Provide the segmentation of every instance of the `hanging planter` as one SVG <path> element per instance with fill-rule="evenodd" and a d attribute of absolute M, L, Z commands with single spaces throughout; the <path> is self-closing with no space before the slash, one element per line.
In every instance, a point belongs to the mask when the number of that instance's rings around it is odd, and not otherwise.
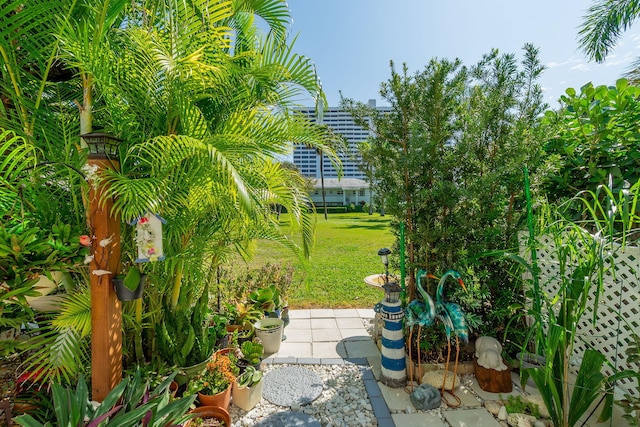
<path fill-rule="evenodd" d="M 135 263 L 161 261 L 165 259 L 163 252 L 162 229 L 162 225 L 167 222 L 163 218 L 156 214 L 147 213 L 133 221 L 131 224 L 136 226 L 136 242 L 138 254 Z"/>
<path fill-rule="evenodd" d="M 132 266 L 128 271 L 126 275 L 119 275 L 113 278 L 112 281 L 115 288 L 118 299 L 123 302 L 136 300 L 142 297 L 146 281 L 146 275 L 140 273 L 140 270 Z"/>

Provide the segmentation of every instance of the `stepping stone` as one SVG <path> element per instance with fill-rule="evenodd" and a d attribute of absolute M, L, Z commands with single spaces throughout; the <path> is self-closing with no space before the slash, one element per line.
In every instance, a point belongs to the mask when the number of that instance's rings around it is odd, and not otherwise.
<path fill-rule="evenodd" d="M 321 427 L 321 423 L 316 419 L 310 415 L 294 411 L 288 411 L 286 412 L 282 412 L 271 414 L 265 419 L 254 425 L 254 427 Z"/>
<path fill-rule="evenodd" d="M 322 381 L 318 375 L 309 369 L 299 366 L 287 366 L 271 370 L 263 377 L 263 397 L 271 403 L 276 405 L 290 407 L 294 405 L 303 405 L 311 402 L 317 398 L 322 393 L 323 389 Z"/>

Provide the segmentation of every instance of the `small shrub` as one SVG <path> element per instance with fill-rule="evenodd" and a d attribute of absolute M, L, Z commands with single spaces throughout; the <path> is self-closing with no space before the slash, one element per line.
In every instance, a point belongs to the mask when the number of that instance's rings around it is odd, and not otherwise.
<path fill-rule="evenodd" d="M 505 406 L 509 414 L 519 413 L 530 415 L 540 419 L 541 413 L 539 406 L 536 404 L 526 400 L 521 396 L 508 396 Z"/>

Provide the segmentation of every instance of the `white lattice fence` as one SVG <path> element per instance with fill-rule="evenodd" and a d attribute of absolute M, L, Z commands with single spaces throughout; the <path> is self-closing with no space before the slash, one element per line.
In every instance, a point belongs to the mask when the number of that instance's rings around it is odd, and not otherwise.
<path fill-rule="evenodd" d="M 640 335 L 640 287 L 638 283 L 640 278 L 640 247 L 625 247 L 615 246 L 614 251 L 615 269 L 609 269 L 605 272 L 603 293 L 599 296 L 597 318 L 593 325 L 593 311 L 596 305 L 596 285 L 592 286 L 592 291 L 588 298 L 589 304 L 579 324 L 574 356 L 581 357 L 586 349 L 593 348 L 601 352 L 617 371 L 625 369 L 640 370 L 639 366 L 626 363 L 625 351 L 632 341 L 631 336 L 632 331 Z M 558 279 L 559 271 L 558 260 L 554 251 L 554 240 L 549 236 L 537 237 L 539 244 L 537 254 L 538 260 L 540 290 L 548 297 L 553 298 L 558 292 L 560 284 Z M 636 396 L 636 380 L 624 379 L 617 383 L 618 388 Z M 606 373 L 611 375 L 615 369 L 607 368 Z"/>

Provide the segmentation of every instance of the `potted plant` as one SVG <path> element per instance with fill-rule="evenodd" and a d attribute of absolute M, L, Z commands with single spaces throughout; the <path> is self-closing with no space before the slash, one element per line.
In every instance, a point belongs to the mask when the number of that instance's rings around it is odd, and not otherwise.
<path fill-rule="evenodd" d="M 237 406 L 246 411 L 250 410 L 260 402 L 262 395 L 262 381 L 263 375 L 262 371 L 258 370 L 253 366 L 248 366 L 244 372 L 235 380 L 233 387 L 233 403 Z"/>
<path fill-rule="evenodd" d="M 201 406 L 217 406 L 228 410 L 231 394 L 232 386 L 238 374 L 239 370 L 235 363 L 235 357 L 232 353 L 216 355 L 212 361 L 208 363 L 205 370 L 190 381 L 187 388 L 186 394 L 197 394 Z"/>
<path fill-rule="evenodd" d="M 189 413 L 193 415 L 193 418 L 185 423 L 185 427 L 194 427 L 202 425 L 205 425 L 203 420 L 207 419 L 211 420 L 212 419 L 218 421 L 218 425 L 228 427 L 232 426 L 232 421 L 231 416 L 228 411 L 221 407 L 209 406 L 202 406 L 194 409 Z"/>
<path fill-rule="evenodd" d="M 271 354 L 276 353 L 279 351 L 282 339 L 282 335 L 284 322 L 281 318 L 265 318 L 254 323 L 254 327 L 256 336 L 263 343 L 263 354 Z"/>
<path fill-rule="evenodd" d="M 52 386 L 52 392 L 55 411 L 55 425 L 65 426 L 94 425 L 124 426 L 141 425 L 162 427 L 168 425 L 177 425 L 189 419 L 188 410 L 195 397 L 193 396 L 173 400 L 169 399 L 169 387 L 173 379 L 174 373 L 168 377 L 154 389 L 149 388 L 149 383 L 143 380 L 139 371 L 132 377 L 127 377 L 110 392 L 100 404 L 94 406 L 89 398 L 89 392 L 85 379 L 81 376 L 75 390 L 63 387 L 55 382 Z M 43 424 L 30 415 L 23 415 L 15 418 L 17 425 L 38 427 L 51 426 L 50 422 Z"/>
<path fill-rule="evenodd" d="M 279 317 L 283 306 L 283 300 L 281 297 L 279 291 L 274 284 L 259 288 L 249 294 L 248 299 L 255 309 L 262 311 L 267 317 Z"/>
<path fill-rule="evenodd" d="M 240 356 L 236 364 L 239 366 L 240 373 L 243 373 L 248 367 L 252 366 L 256 369 L 259 369 L 260 361 L 261 363 L 264 347 L 260 342 L 254 341 L 244 341 L 240 346 Z"/>
<path fill-rule="evenodd" d="M 253 304 L 237 303 L 233 304 L 225 303 L 227 322 L 226 329 L 229 333 L 238 330 L 253 331 L 253 324 L 264 316 L 263 312 L 259 309 L 255 308 Z"/>
<path fill-rule="evenodd" d="M 132 266 L 123 274 L 116 275 L 112 280 L 119 300 L 125 302 L 141 298 L 146 281 L 146 275 L 142 274 L 140 270 L 137 266 Z"/>

